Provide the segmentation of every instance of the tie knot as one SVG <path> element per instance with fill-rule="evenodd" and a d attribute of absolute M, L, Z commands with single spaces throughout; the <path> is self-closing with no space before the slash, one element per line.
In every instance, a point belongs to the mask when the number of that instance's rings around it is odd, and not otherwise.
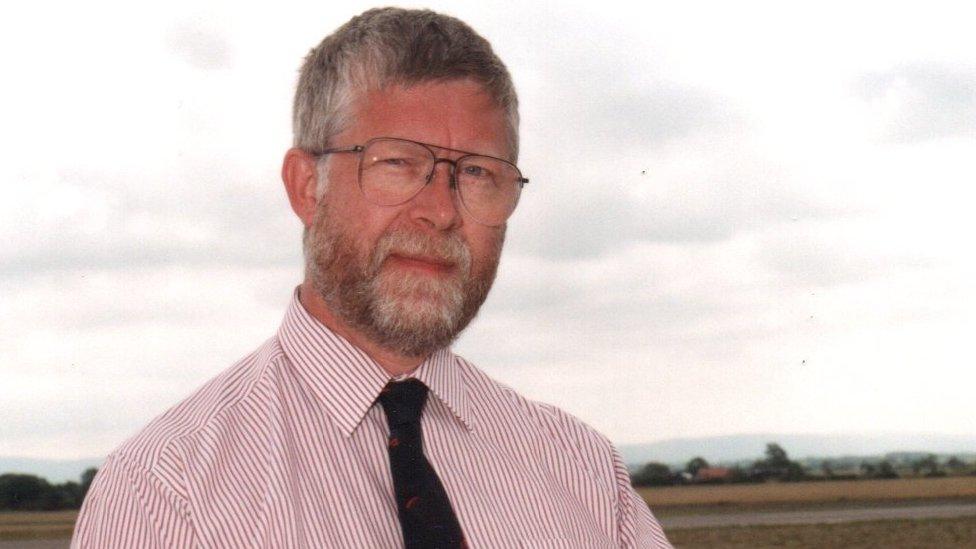
<path fill-rule="evenodd" d="M 388 423 L 391 427 L 419 421 L 427 397 L 428 389 L 421 381 L 412 378 L 405 381 L 388 383 L 380 393 L 379 400 L 384 409 Z"/>

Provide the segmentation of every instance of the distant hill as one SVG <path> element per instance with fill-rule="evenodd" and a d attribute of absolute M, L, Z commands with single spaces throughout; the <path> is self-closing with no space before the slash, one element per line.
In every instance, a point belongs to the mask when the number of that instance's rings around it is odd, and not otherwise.
<path fill-rule="evenodd" d="M 626 464 L 634 466 L 654 461 L 670 464 L 684 464 L 693 457 L 700 456 L 713 463 L 752 460 L 762 457 L 767 443 L 775 442 L 784 448 L 792 459 L 800 459 L 822 457 L 882 455 L 893 452 L 918 452 L 944 454 L 976 452 L 976 435 L 944 435 L 934 434 L 876 433 L 871 434 L 816 435 L 812 434 L 748 434 L 710 437 L 669 439 L 651 443 L 622 445 L 617 446 Z"/>
<path fill-rule="evenodd" d="M 976 435 L 956 435 L 883 433 L 876 434 L 813 435 L 809 434 L 748 434 L 710 437 L 670 439 L 651 443 L 619 445 L 618 449 L 627 465 L 637 466 L 653 461 L 676 465 L 682 465 L 695 456 L 700 456 L 712 463 L 750 461 L 762 457 L 767 442 L 779 443 L 795 461 L 810 458 L 834 458 L 844 456 L 880 456 L 894 452 L 950 454 L 973 454 L 976 450 Z M 102 458 L 67 460 L 0 457 L 0 473 L 27 473 L 43 477 L 52 482 L 59 483 L 71 480 L 78 481 L 84 469 L 101 466 Z"/>
<path fill-rule="evenodd" d="M 103 460 L 102 458 L 90 458 L 73 460 L 39 459 L 15 457 L 0 457 L 0 474 L 11 473 L 31 474 L 44 478 L 53 483 L 62 483 L 71 480 L 79 483 L 82 472 L 91 467 L 99 467 Z"/>

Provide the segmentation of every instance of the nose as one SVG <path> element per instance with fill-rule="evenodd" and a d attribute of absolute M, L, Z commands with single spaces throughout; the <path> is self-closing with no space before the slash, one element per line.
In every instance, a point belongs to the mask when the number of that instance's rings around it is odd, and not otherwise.
<path fill-rule="evenodd" d="M 435 163 L 430 177 L 426 185 L 412 201 L 410 214 L 412 219 L 430 228 L 438 230 L 449 230 L 460 224 L 460 214 L 457 194 L 454 187 L 454 163 L 446 159 L 437 159 Z"/>

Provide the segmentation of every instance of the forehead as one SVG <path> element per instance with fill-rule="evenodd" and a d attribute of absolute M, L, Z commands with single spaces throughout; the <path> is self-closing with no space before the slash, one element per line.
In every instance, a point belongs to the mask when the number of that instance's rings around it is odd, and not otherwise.
<path fill-rule="evenodd" d="M 509 149 L 505 112 L 493 101 L 480 84 L 467 80 L 450 80 L 388 86 L 361 94 L 353 103 L 351 120 L 344 134 L 358 143 L 376 137 L 398 137 L 458 150 L 507 157 Z"/>

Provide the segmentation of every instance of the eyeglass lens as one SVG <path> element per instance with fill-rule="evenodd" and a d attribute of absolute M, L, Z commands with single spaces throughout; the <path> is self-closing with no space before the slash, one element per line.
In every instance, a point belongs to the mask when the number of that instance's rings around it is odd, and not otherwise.
<path fill-rule="evenodd" d="M 360 170 L 360 184 L 367 199 L 378 205 L 397 205 L 408 201 L 421 191 L 432 175 L 437 160 L 430 149 L 418 143 L 392 138 L 380 138 L 368 142 L 362 152 Z M 521 175 L 517 167 L 505 161 L 487 156 L 467 155 L 455 161 L 454 180 L 462 205 L 475 220 L 488 225 L 498 225 L 504 222 L 515 209 L 521 189 L 520 181 Z"/>

